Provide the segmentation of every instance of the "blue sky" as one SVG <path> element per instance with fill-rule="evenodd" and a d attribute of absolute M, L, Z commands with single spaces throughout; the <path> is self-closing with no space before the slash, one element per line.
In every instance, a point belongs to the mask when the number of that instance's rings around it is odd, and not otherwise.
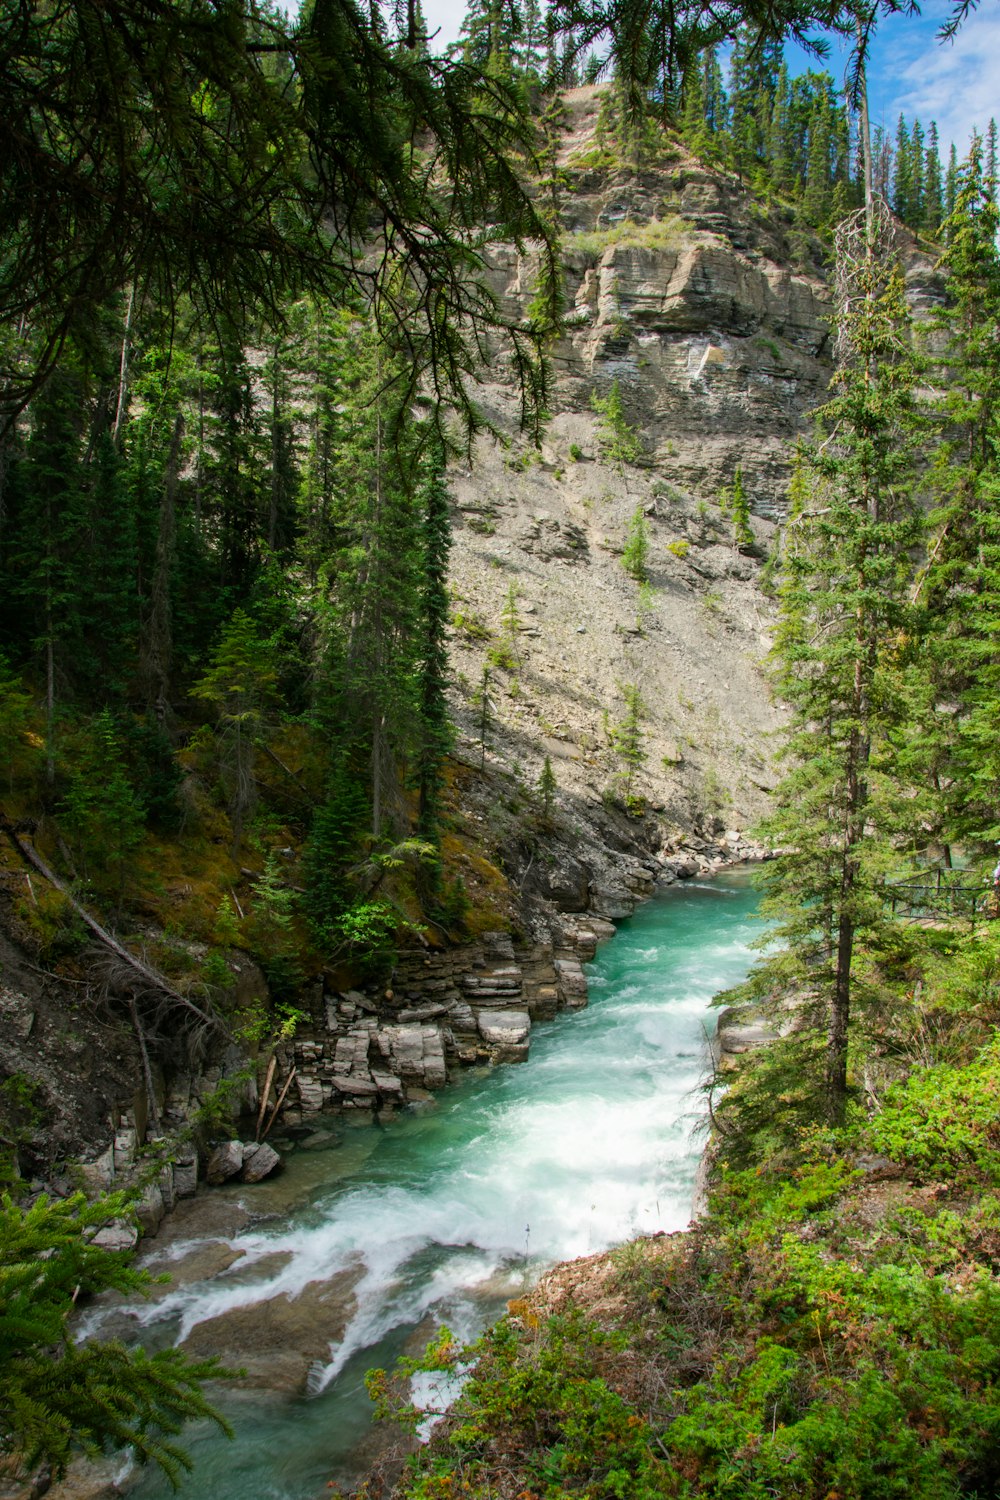
<path fill-rule="evenodd" d="M 873 124 L 884 123 L 891 131 L 901 110 L 910 118 L 917 115 L 925 125 L 936 118 L 945 155 L 952 139 L 963 156 L 974 124 L 984 128 L 992 115 L 1000 120 L 1000 4 L 987 0 L 967 20 L 953 43 L 938 43 L 935 34 L 951 9 L 947 0 L 926 0 L 919 18 L 893 17 L 883 24 L 876 39 L 869 75 L 870 110 Z M 437 42 L 439 49 L 457 36 L 465 8 L 465 0 L 424 0 L 424 10 L 431 30 L 441 27 Z M 843 74 L 844 60 L 832 50 L 826 65 L 835 76 Z M 807 66 L 823 66 L 798 54 L 790 59 L 796 72 Z"/>
<path fill-rule="evenodd" d="M 984 130 L 991 116 L 1000 120 L 1000 5 L 990 0 L 968 18 L 953 42 L 941 42 L 935 36 L 952 7 L 944 0 L 927 0 L 918 18 L 892 17 L 883 22 L 876 37 L 869 69 L 869 98 L 872 126 L 882 124 L 893 132 L 900 111 L 909 119 L 918 116 L 926 127 L 932 119 L 937 121 L 944 154 L 953 140 L 963 156 L 974 125 Z M 835 76 L 842 76 L 847 56 L 832 48 L 826 65 Z M 791 59 L 796 71 L 815 64 L 799 54 Z"/>

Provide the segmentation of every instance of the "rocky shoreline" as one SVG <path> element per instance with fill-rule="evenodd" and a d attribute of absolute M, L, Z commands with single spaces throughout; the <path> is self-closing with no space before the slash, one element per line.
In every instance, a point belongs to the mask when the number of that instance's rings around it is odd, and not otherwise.
<path fill-rule="evenodd" d="M 584 966 L 638 904 L 680 880 L 711 877 L 727 867 L 765 859 L 768 852 L 734 831 L 717 843 L 695 840 L 645 859 L 617 855 L 597 882 L 570 870 L 549 872 L 549 897 L 533 938 L 517 941 L 506 932 L 487 932 L 474 942 L 441 951 L 423 947 L 402 952 L 386 986 L 335 991 L 318 982 L 301 1001 L 309 1016 L 277 1050 L 268 1100 L 271 1109 L 283 1093 L 278 1122 L 294 1135 L 315 1130 L 326 1116 L 387 1119 L 400 1107 L 426 1101 L 469 1067 L 526 1061 L 533 1024 L 587 1006 L 588 992 Z M 201 1132 L 192 1140 L 192 1124 L 207 1092 L 219 1082 L 225 1070 L 215 1065 L 197 1074 L 178 1072 L 166 1088 L 162 1113 L 168 1132 L 177 1142 L 161 1170 L 143 1175 L 136 1214 L 142 1235 L 151 1237 L 179 1201 L 193 1196 L 201 1187 L 229 1180 L 256 1181 L 279 1166 L 281 1157 L 269 1145 L 221 1138 Z M 79 1168 L 87 1191 L 98 1192 L 136 1185 L 144 1171 L 145 1122 L 135 1108 L 120 1116 L 111 1145 Z M 109 1247 L 132 1248 L 139 1234 L 135 1227 L 117 1220 L 101 1233 Z M 244 1116 L 261 1110 L 263 1077 L 245 1085 L 239 1102 Z"/>

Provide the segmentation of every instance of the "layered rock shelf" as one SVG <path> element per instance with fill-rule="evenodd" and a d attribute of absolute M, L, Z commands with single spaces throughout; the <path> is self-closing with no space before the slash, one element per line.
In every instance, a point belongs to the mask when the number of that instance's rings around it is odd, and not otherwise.
<path fill-rule="evenodd" d="M 284 1113 L 285 1123 L 294 1125 L 324 1110 L 385 1107 L 418 1099 L 446 1084 L 449 1074 L 465 1066 L 523 1061 L 528 1055 L 532 1022 L 586 1004 L 587 988 L 582 964 L 594 955 L 598 941 L 614 930 L 611 923 L 599 919 L 565 926 L 557 946 L 539 945 L 516 948 L 509 934 L 486 932 L 478 942 L 450 951 L 415 950 L 402 956 L 385 991 L 375 995 L 354 991 L 317 997 L 311 1026 L 300 1028 L 278 1059 L 285 1077 L 295 1067 L 295 1080 Z"/>
<path fill-rule="evenodd" d="M 582 869 L 557 866 L 547 873 L 545 897 L 549 912 L 549 940 L 518 943 L 506 932 L 487 932 L 476 942 L 445 951 L 422 948 L 402 954 L 384 990 L 328 993 L 318 986 L 311 1003 L 311 1019 L 278 1054 L 279 1077 L 294 1076 L 283 1113 L 284 1124 L 297 1127 L 322 1112 L 362 1109 L 391 1110 L 394 1106 L 421 1100 L 465 1067 L 520 1062 L 528 1057 L 533 1023 L 586 1006 L 589 996 L 584 964 L 594 958 L 598 943 L 613 935 L 615 922 L 626 917 L 656 890 L 677 880 L 715 873 L 727 862 L 761 855 L 734 833 L 724 843 L 664 852 L 647 863 L 620 857 L 594 880 Z"/>

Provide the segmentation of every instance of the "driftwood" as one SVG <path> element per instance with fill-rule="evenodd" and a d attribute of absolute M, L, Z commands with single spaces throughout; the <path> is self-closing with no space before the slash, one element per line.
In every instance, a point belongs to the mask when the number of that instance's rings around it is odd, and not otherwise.
<path fill-rule="evenodd" d="M 256 1125 L 255 1139 L 259 1141 L 261 1128 L 266 1110 L 276 1066 L 276 1056 L 272 1053 L 268 1064 L 264 1086 L 262 1092 L 259 1112 Z"/>
<path fill-rule="evenodd" d="M 133 1026 L 140 1051 L 149 1115 L 149 1122 L 154 1134 L 159 1134 L 160 1123 L 152 1072 L 146 1041 L 134 995 L 130 993 L 128 1002 Z"/>
<path fill-rule="evenodd" d="M 278 1097 L 267 1125 L 260 1139 L 263 1143 L 274 1124 L 286 1096 L 297 1071 L 296 1067 L 293 1065 Z"/>
<path fill-rule="evenodd" d="M 0 812 L 0 831 L 4 832 L 20 857 L 56 889 L 60 892 L 93 936 L 142 980 L 146 986 L 160 993 L 173 1003 L 187 1010 L 204 1023 L 228 1036 L 228 1030 L 218 1018 L 205 1011 L 177 990 L 160 974 L 129 951 L 90 914 L 70 893 L 63 882 L 52 872 L 33 846 L 22 841 L 11 822 Z"/>

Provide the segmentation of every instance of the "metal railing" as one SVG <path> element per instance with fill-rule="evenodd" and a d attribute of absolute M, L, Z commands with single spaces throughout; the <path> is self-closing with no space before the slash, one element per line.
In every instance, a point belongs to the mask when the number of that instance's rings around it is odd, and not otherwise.
<path fill-rule="evenodd" d="M 939 916 L 954 916 L 968 918 L 974 925 L 977 918 L 983 920 L 997 915 L 1000 899 L 995 891 L 987 885 L 960 883 L 941 878 L 945 872 L 937 870 L 935 882 L 904 881 L 886 887 L 886 892 L 893 915 L 913 918 Z"/>

